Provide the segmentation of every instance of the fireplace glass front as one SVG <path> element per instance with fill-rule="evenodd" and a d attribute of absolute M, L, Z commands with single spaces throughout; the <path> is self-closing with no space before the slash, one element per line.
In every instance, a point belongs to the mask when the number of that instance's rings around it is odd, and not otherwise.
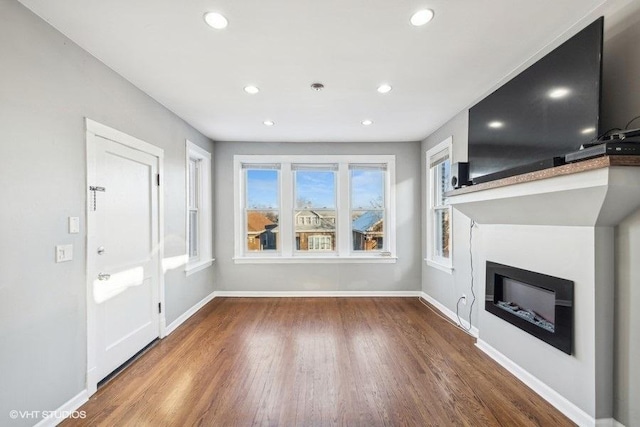
<path fill-rule="evenodd" d="M 550 276 L 492 262 L 487 262 L 487 276 L 485 306 L 486 310 L 568 354 L 572 353 L 573 309 L 573 282 L 561 278 Z"/>

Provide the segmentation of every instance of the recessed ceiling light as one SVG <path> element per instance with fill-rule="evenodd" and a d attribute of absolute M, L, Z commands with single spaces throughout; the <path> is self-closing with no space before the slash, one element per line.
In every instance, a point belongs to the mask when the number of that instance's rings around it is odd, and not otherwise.
<path fill-rule="evenodd" d="M 499 121 L 493 121 L 488 123 L 488 127 L 493 128 L 495 129 L 504 127 L 504 123 Z"/>
<path fill-rule="evenodd" d="M 555 88 L 548 92 L 548 96 L 553 99 L 558 99 L 563 98 L 569 95 L 570 91 L 568 88 L 562 87 L 558 87 L 560 88 Z"/>
<path fill-rule="evenodd" d="M 211 27 L 215 29 L 223 29 L 227 27 L 228 23 L 227 19 L 224 16 L 217 12 L 208 12 L 204 14 L 205 22 Z"/>
<path fill-rule="evenodd" d="M 415 26 L 421 26 L 426 24 L 433 19 L 434 15 L 434 11 L 430 9 L 423 9 L 413 14 L 410 20 L 411 24 Z"/>
<path fill-rule="evenodd" d="M 275 125 L 275 122 L 271 120 L 266 120 L 262 123 L 266 126 L 270 127 Z"/>
<path fill-rule="evenodd" d="M 373 122 L 372 120 L 366 119 L 361 122 L 363 124 L 361 125 L 367 126 L 371 125 Z"/>
<path fill-rule="evenodd" d="M 316 82 L 317 83 L 312 83 L 310 86 L 313 90 L 318 91 L 320 91 L 324 89 L 324 85 L 322 83 Z"/>
<path fill-rule="evenodd" d="M 581 134 L 588 134 L 593 133 L 597 130 L 596 129 L 595 127 L 588 127 L 590 128 L 586 128 L 581 131 Z"/>
<path fill-rule="evenodd" d="M 259 92 L 259 88 L 255 86 L 251 85 L 244 87 L 244 91 L 250 94 L 255 94 Z"/>
<path fill-rule="evenodd" d="M 392 89 L 392 88 L 390 85 L 386 84 L 381 84 L 377 89 L 378 92 L 383 94 L 386 93 L 390 92 Z"/>

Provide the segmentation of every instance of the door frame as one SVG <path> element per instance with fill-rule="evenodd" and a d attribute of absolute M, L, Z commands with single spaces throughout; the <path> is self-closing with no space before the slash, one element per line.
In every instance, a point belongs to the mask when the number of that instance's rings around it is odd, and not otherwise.
<path fill-rule="evenodd" d="M 90 269 L 90 261 L 93 261 L 93 256 L 90 256 L 89 237 L 94 225 L 90 223 L 89 211 L 91 198 L 90 185 L 100 185 L 94 182 L 96 171 L 95 159 L 96 155 L 95 145 L 97 137 L 101 137 L 138 151 L 148 154 L 156 158 L 158 163 L 158 173 L 160 177 L 160 185 L 156 186 L 158 204 L 157 208 L 158 246 L 157 250 L 158 260 L 158 272 L 157 291 L 162 309 L 159 315 L 159 324 L 158 337 L 163 338 L 166 330 L 165 303 L 165 289 L 163 269 L 162 265 L 164 257 L 164 192 L 162 188 L 162 182 L 164 175 L 164 150 L 137 138 L 133 137 L 115 129 L 85 117 L 86 133 L 86 180 L 85 184 L 86 198 L 85 211 L 86 225 L 85 254 L 86 269 L 85 273 L 86 295 L 87 345 L 87 360 L 86 383 L 87 390 L 89 397 L 97 391 L 96 364 L 97 327 L 96 322 L 97 314 L 91 301 L 91 293 L 89 289 L 94 279 L 89 277 Z"/>

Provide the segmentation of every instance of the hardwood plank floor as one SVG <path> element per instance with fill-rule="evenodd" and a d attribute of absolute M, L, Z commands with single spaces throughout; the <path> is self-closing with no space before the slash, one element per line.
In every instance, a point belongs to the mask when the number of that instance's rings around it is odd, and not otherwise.
<path fill-rule="evenodd" d="M 168 337 L 161 341 L 96 393 L 80 410 L 86 411 L 86 419 L 67 420 L 61 425 L 228 426 L 566 426 L 574 424 L 474 346 L 473 339 L 437 315 L 416 298 L 216 298 Z"/>

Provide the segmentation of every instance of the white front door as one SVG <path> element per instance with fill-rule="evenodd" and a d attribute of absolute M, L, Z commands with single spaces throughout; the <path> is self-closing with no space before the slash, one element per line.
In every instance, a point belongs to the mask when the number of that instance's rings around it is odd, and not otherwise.
<path fill-rule="evenodd" d="M 158 157 L 93 134 L 88 137 L 88 247 L 88 287 L 89 369 L 90 373 L 89 386 L 101 380 L 159 336 L 160 315 L 159 268 L 158 173 L 159 161 Z"/>

